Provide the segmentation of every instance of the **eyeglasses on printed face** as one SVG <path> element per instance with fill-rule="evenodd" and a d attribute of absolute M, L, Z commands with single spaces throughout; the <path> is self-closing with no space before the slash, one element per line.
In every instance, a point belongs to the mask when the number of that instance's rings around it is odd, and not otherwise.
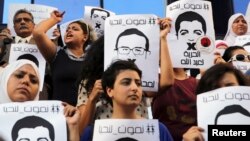
<path fill-rule="evenodd" d="M 232 56 L 228 62 L 235 61 L 247 61 L 244 59 L 246 58 L 249 60 L 246 60 L 249 61 L 250 61 L 250 53 L 249 55 L 237 54 L 238 55 L 234 55 L 233 58 Z"/>
<path fill-rule="evenodd" d="M 48 139 L 46 138 L 38 138 L 37 141 L 48 141 Z M 22 138 L 18 141 L 32 141 L 28 138 Z"/>
<path fill-rule="evenodd" d="M 133 54 L 136 55 L 143 55 L 145 51 L 145 48 L 141 47 L 137 47 L 131 48 L 124 46 L 122 46 L 117 49 L 119 54 L 126 55 L 128 55 L 131 51 L 132 49 Z"/>
<path fill-rule="evenodd" d="M 14 20 L 14 23 L 21 23 L 22 20 L 27 23 L 29 22 L 33 22 L 33 20 L 29 18 L 18 18 Z"/>

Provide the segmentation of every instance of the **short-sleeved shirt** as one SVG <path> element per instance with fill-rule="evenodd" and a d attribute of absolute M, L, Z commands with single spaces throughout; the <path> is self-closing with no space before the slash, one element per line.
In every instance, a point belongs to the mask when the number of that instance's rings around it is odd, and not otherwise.
<path fill-rule="evenodd" d="M 110 103 L 108 103 L 105 99 L 101 98 L 99 98 L 98 102 L 96 104 L 96 110 L 95 114 L 94 119 L 104 119 L 111 118 L 113 111 L 113 109 Z M 86 104 L 88 100 L 89 97 L 86 90 L 84 86 L 84 81 L 82 81 L 79 86 L 78 93 L 78 95 L 77 106 L 81 106 L 82 104 Z M 137 108 L 137 114 L 144 118 L 148 118 L 148 113 L 146 101 L 146 97 L 143 97 L 141 102 L 140 104 Z"/>

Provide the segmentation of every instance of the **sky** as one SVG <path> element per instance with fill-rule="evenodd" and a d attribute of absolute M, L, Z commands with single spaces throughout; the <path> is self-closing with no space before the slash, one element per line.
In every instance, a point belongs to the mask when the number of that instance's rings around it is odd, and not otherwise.
<path fill-rule="evenodd" d="M 160 17 L 164 17 L 165 15 L 165 10 L 166 0 L 103 0 L 103 5 L 105 9 L 115 12 L 117 14 L 125 14 L 136 13 L 140 14 L 141 13 L 154 14 Z M 100 6 L 100 0 L 34 0 L 34 3 L 39 4 L 51 6 L 59 8 L 60 11 L 66 11 L 64 18 L 62 22 L 66 22 L 69 21 L 83 17 L 84 13 L 84 5 L 95 6 Z M 248 4 L 250 0 L 233 0 L 235 13 L 240 12 L 245 14 Z M 29 3 L 32 1 L 30 0 L 5 0 L 4 3 L 4 10 L 3 23 L 7 23 L 8 19 L 8 5 L 11 3 Z M 143 6 L 141 6 L 142 4 L 143 2 Z"/>

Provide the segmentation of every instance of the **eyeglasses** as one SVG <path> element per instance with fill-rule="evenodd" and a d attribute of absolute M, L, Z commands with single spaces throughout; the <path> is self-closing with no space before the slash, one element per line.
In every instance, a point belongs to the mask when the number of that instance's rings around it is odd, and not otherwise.
<path fill-rule="evenodd" d="M 131 48 L 124 46 L 122 46 L 117 49 L 119 54 L 126 55 L 128 55 L 132 49 L 133 54 L 136 55 L 143 55 L 145 51 L 145 48 L 141 47 L 137 47 Z"/>
<path fill-rule="evenodd" d="M 33 22 L 33 20 L 29 18 L 18 18 L 14 20 L 14 23 L 21 23 L 22 20 L 25 20 L 23 21 L 28 23 L 29 22 Z"/>
<path fill-rule="evenodd" d="M 245 61 L 245 58 L 249 59 L 247 60 L 250 61 L 250 55 L 236 54 L 238 55 L 234 55 L 233 58 L 232 56 L 228 62 L 235 61 Z"/>

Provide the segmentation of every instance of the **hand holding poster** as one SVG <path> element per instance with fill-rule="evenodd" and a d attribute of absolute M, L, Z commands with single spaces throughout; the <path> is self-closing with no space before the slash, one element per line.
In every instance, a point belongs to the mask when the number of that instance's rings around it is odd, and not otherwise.
<path fill-rule="evenodd" d="M 44 140 L 59 141 L 67 141 L 67 135 L 66 122 L 65 117 L 63 113 L 63 106 L 61 101 L 30 101 L 28 102 L 13 102 L 4 104 L 0 104 L 0 137 L 3 137 L 5 141 L 13 141 L 27 139 L 32 140 L 36 140 L 42 137 Z"/>
<path fill-rule="evenodd" d="M 115 15 L 117 16 L 112 16 L 106 19 L 105 24 L 105 56 L 104 63 L 105 69 L 113 60 L 120 59 L 124 60 L 133 61 L 142 71 L 142 84 L 143 90 L 148 91 L 158 91 L 158 76 L 159 60 L 160 30 L 159 25 L 157 22 L 157 16 L 153 15 Z"/>
<path fill-rule="evenodd" d="M 168 35 L 168 42 L 170 53 L 172 60 L 173 66 L 178 68 L 207 68 L 213 65 L 213 54 L 215 46 L 214 43 L 215 39 L 215 35 L 213 23 L 212 10 L 211 2 L 207 1 L 200 1 L 180 0 L 182 1 L 177 1 L 167 6 L 167 11 L 166 15 L 172 19 L 172 25 L 170 33 Z"/>
<path fill-rule="evenodd" d="M 209 129 L 209 125 L 249 125 L 250 121 L 250 87 L 244 86 L 233 86 L 229 87 L 225 87 L 201 94 L 200 93 L 197 97 L 198 126 L 203 128 L 205 131 L 203 135 L 204 135 L 205 141 L 208 141 L 207 137 L 219 137 L 218 134 L 219 130 L 218 130 L 220 126 L 217 126 L 217 130 L 216 131 L 216 127 Z M 243 128 L 235 128 L 238 126 L 227 126 L 230 128 L 224 128 L 225 133 L 226 131 L 230 132 L 230 129 L 235 131 L 236 133 L 236 129 L 239 131 L 247 131 Z M 234 136 L 240 137 L 241 135 L 237 134 L 233 135 L 229 135 L 229 133 L 226 134 L 228 135 L 220 135 L 220 137 L 223 136 L 233 137 Z M 243 127 L 245 126 L 240 126 Z M 248 137 L 250 136 L 249 134 Z"/>

